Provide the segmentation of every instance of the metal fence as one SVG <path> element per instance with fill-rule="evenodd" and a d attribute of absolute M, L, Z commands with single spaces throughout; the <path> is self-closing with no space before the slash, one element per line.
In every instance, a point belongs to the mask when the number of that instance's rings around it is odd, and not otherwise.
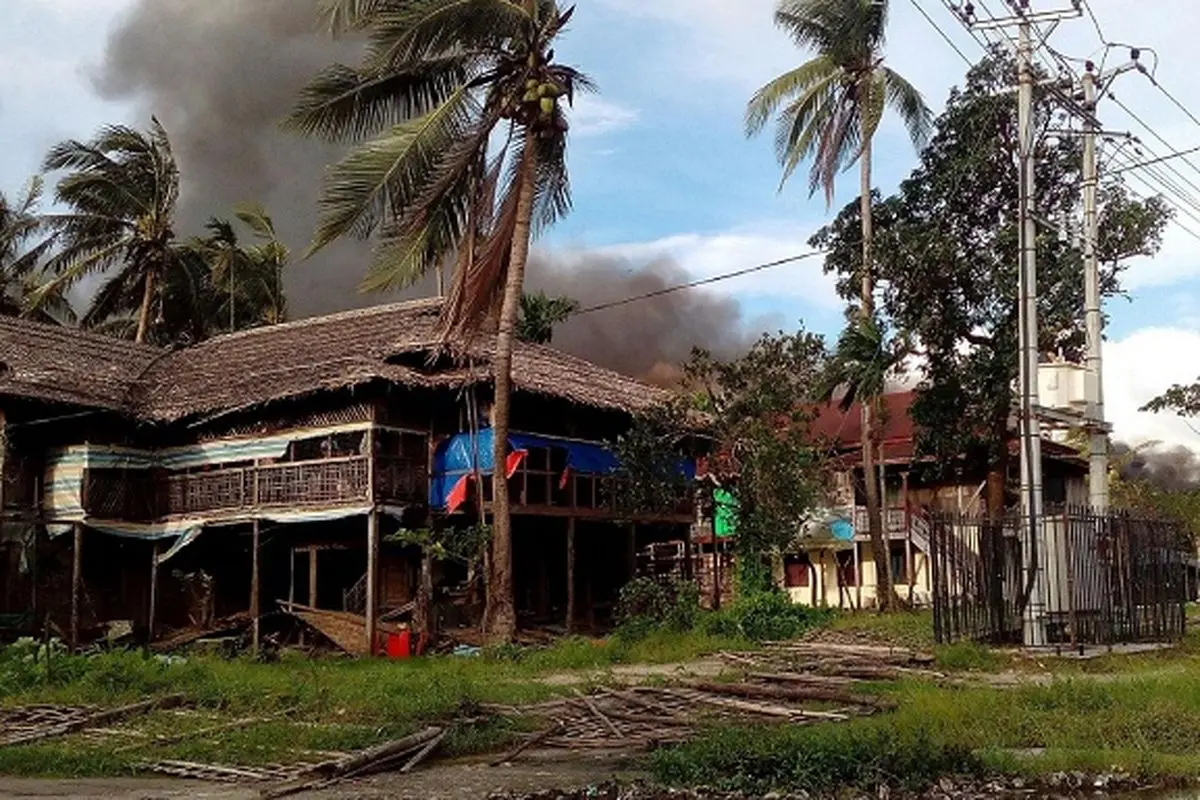
<path fill-rule="evenodd" d="M 1059 508 L 1043 515 L 1034 526 L 1017 514 L 991 520 L 984 515 L 934 513 L 929 516 L 930 550 L 935 636 L 939 643 L 972 640 L 1000 644 L 1042 643 L 1061 647 L 1175 640 L 1184 634 L 1190 542 L 1185 530 L 1175 522 L 1117 513 L 1095 514 L 1087 508 Z"/>

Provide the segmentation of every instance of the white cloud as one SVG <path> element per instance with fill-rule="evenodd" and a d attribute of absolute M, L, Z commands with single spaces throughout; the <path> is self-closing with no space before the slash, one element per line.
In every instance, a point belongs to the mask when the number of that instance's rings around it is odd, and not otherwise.
<path fill-rule="evenodd" d="M 636 124 L 639 117 L 638 111 L 601 98 L 594 95 L 581 95 L 576 98 L 574 106 L 569 113 L 572 134 L 578 137 L 600 136 L 628 128 Z"/>
<path fill-rule="evenodd" d="M 712 278 L 814 251 L 807 243 L 806 226 L 793 223 L 781 223 L 772 225 L 759 225 L 716 233 L 680 233 L 652 241 L 626 243 L 599 248 L 600 252 L 644 262 L 660 258 L 671 258 L 696 279 Z M 781 296 L 794 298 L 823 309 L 839 309 L 843 306 L 836 294 L 833 277 L 823 274 L 821 256 L 806 259 L 709 284 L 713 290 L 731 294 Z"/>
<path fill-rule="evenodd" d="M 1200 450 L 1200 426 L 1170 414 L 1151 414 L 1137 410 L 1174 383 L 1193 383 L 1200 374 L 1200 331 L 1164 327 L 1139 330 L 1120 340 L 1106 344 L 1104 352 L 1106 417 L 1114 424 L 1114 438 L 1134 444 L 1155 440 L 1170 445 L 1183 445 Z"/>

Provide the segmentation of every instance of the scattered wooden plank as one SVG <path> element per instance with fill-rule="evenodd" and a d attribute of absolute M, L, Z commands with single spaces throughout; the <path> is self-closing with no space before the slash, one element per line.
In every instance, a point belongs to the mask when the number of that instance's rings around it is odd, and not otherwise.
<path fill-rule="evenodd" d="M 149 747 L 161 747 L 177 743 L 181 741 L 203 737 L 215 733 L 231 731 L 276 720 L 293 713 L 296 709 L 290 709 L 286 711 L 264 717 L 247 718 L 204 728 L 194 731 L 168 735 L 163 735 L 117 748 L 114 752 L 119 753 Z"/>
<path fill-rule="evenodd" d="M 606 725 L 613 734 L 618 738 L 625 738 L 620 729 L 601 711 L 593 700 L 588 696 L 576 689 L 575 688 L 574 693 L 583 700 L 589 710 Z"/>
<path fill-rule="evenodd" d="M 89 728 L 102 727 L 119 720 L 158 709 L 176 707 L 184 702 L 184 695 L 177 694 L 95 712 L 83 717 L 56 724 L 3 740 L 0 744 L 7 745 L 25 744 L 66 735 Z"/>
<path fill-rule="evenodd" d="M 887 708 L 893 705 L 886 699 L 871 695 L 851 693 L 840 689 L 815 686 L 802 686 L 786 687 L 739 683 L 726 684 L 706 682 L 689 684 L 693 688 L 706 693 L 735 696 L 756 699 L 767 699 L 801 701 L 821 701 L 875 708 Z"/>
<path fill-rule="evenodd" d="M 557 720 L 554 725 L 540 732 L 528 737 L 507 753 L 494 761 L 490 762 L 491 766 L 496 767 L 515 759 L 526 750 L 535 745 L 547 740 L 565 727 L 563 720 Z"/>
<path fill-rule="evenodd" d="M 280 798 L 300 792 L 328 787 L 346 778 L 368 773 L 376 768 L 381 768 L 402 755 L 409 754 L 442 735 L 445 730 L 439 727 L 429 727 L 414 734 L 367 749 L 329 765 L 324 765 L 291 782 L 263 790 L 260 795 L 265 798 Z"/>
<path fill-rule="evenodd" d="M 434 751 L 440 745 L 447 732 L 443 730 L 407 761 L 399 771 L 402 774 L 407 774 L 418 765 Z"/>

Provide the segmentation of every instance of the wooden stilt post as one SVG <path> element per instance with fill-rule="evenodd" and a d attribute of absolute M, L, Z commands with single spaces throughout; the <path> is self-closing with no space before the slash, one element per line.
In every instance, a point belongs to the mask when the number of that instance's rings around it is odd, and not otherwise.
<path fill-rule="evenodd" d="M 373 509 L 368 513 L 367 528 L 367 565 L 366 588 L 366 636 L 369 655 L 377 654 L 378 579 L 379 545 L 379 520 L 377 511 Z"/>
<path fill-rule="evenodd" d="M 295 564 L 296 552 L 295 548 L 289 548 L 289 584 L 288 601 L 290 605 L 295 603 L 296 576 L 295 571 Z"/>
<path fill-rule="evenodd" d="M 260 522 L 256 517 L 252 523 L 252 546 L 250 598 L 250 613 L 252 620 L 252 654 L 256 659 L 260 654 L 261 639 L 260 622 L 261 613 L 260 600 L 260 565 L 259 561 L 260 539 Z"/>
<path fill-rule="evenodd" d="M 318 551 L 316 547 L 308 547 L 309 561 L 309 606 L 312 608 L 317 608 L 318 596 L 317 588 L 318 576 Z"/>
<path fill-rule="evenodd" d="M 628 549 L 627 553 L 628 565 L 628 577 L 631 582 L 637 576 L 637 548 L 636 544 L 637 528 L 637 523 L 630 523 L 628 534 Z"/>
<path fill-rule="evenodd" d="M 79 644 L 80 606 L 80 596 L 82 584 L 82 556 L 83 526 L 81 522 L 76 522 L 73 527 L 72 571 L 71 607 L 69 628 L 70 646 L 72 652 L 77 652 Z"/>
<path fill-rule="evenodd" d="M 862 589 L 864 581 L 860 544 L 856 537 L 853 548 L 853 558 L 854 560 L 853 573 L 855 581 L 855 610 L 861 610 L 862 606 Z M 876 586 L 878 595 L 879 579 L 876 575 Z"/>
<path fill-rule="evenodd" d="M 367 471 L 368 498 L 370 502 L 367 523 L 367 557 L 365 627 L 368 655 L 373 656 L 378 653 L 377 627 L 379 608 L 379 550 L 380 546 L 379 513 L 376 503 L 376 483 L 375 468 L 377 455 L 376 450 L 375 430 L 373 426 L 365 432 L 365 450 L 368 454 Z M 375 418 L 376 409 L 372 408 L 372 422 Z"/>
<path fill-rule="evenodd" d="M 157 541 L 151 544 L 151 561 L 150 584 L 147 620 L 147 643 L 154 641 L 157 605 L 159 562 L 159 549 Z"/>
<path fill-rule="evenodd" d="M 576 523 L 575 518 L 569 517 L 567 521 L 566 564 L 567 595 L 566 626 L 568 633 L 574 633 L 576 608 L 575 575 L 575 533 Z"/>
<path fill-rule="evenodd" d="M 719 542 L 714 524 L 712 540 L 713 554 L 713 575 L 714 579 L 713 596 L 713 611 L 719 611 L 721 607 L 722 592 L 721 587 L 722 576 L 721 571 L 721 558 Z"/>

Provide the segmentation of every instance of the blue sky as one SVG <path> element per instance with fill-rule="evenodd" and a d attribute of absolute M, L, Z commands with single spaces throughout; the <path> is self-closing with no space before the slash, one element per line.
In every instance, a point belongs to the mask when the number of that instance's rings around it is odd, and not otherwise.
<path fill-rule="evenodd" d="M 742 131 L 741 113 L 752 90 L 804 57 L 770 24 L 771 0 L 581 0 L 573 28 L 558 58 L 584 66 L 599 82 L 602 94 L 582 100 L 575 113 L 572 164 L 576 212 L 541 243 L 543 247 L 568 252 L 600 249 L 646 260 L 669 254 L 699 278 L 807 251 L 805 241 L 829 216 L 823 197 L 808 198 L 803 175 L 780 194 L 770 134 L 747 142 Z M 90 79 L 103 57 L 107 34 L 133 0 L 4 0 L 0 14 L 0 189 L 12 193 L 34 171 L 47 146 L 67 136 L 86 137 L 105 121 L 144 123 L 142 108 L 104 101 L 93 92 Z M 1159 258 L 1133 265 L 1127 276 L 1131 299 L 1111 302 L 1106 391 L 1119 436 L 1200 444 L 1200 437 L 1177 420 L 1138 414 L 1136 408 L 1166 384 L 1200 375 L 1200 241 L 1174 227 Z M 1184 104 L 1200 113 L 1200 86 L 1188 80 L 1192 62 L 1191 33 L 1200 28 L 1200 5 L 1193 0 L 1156 0 L 1131 16 L 1126 0 L 1091 0 L 1108 38 L 1155 47 L 1161 80 Z M 841 306 L 815 260 L 717 284 L 714 288 L 740 298 L 748 316 L 766 315 L 790 326 L 801 320 L 809 328 L 834 334 L 841 322 Z M 907 0 L 893 0 L 888 59 L 939 107 L 966 66 Z M 1200 128 L 1141 78 L 1129 76 L 1118 85 L 1118 95 L 1177 149 L 1200 145 Z M 912 166 L 916 157 L 899 128 L 886 123 L 876 144 L 876 184 L 890 191 Z M 1062 51 L 1079 56 L 1093 55 L 1100 41 L 1088 20 L 1066 22 L 1050 41 Z M 972 59 L 982 52 L 937 0 L 917 0 Z M 1106 105 L 1101 116 L 1112 129 L 1139 131 L 1118 107 Z M 835 201 L 834 211 L 856 195 L 856 175 L 850 174 Z M 976 4 L 1001 9 L 1001 0 L 985 0 Z M 1067 3 L 1033 0 L 1037 8 Z M 1200 225 L 1183 219 L 1197 233 Z"/>

